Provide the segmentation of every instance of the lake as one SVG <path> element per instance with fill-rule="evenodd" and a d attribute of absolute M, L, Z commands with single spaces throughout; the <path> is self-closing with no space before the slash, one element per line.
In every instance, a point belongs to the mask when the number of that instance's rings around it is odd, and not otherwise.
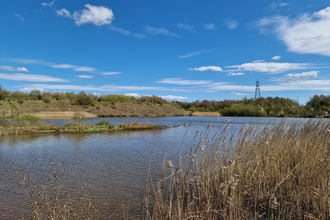
<path fill-rule="evenodd" d="M 149 161 L 152 160 L 152 176 L 157 179 L 158 171 L 165 156 L 174 163 L 180 154 L 198 143 L 199 139 L 195 137 L 197 133 L 203 133 L 208 125 L 215 127 L 226 126 L 230 122 L 231 129 L 236 130 L 247 124 L 256 124 L 263 125 L 280 123 L 283 119 L 275 118 L 222 117 L 162 117 L 158 118 L 106 118 L 86 119 L 85 122 L 93 124 L 105 120 L 113 124 L 118 124 L 125 122 L 153 123 L 159 125 L 171 126 L 170 128 L 150 131 L 138 131 L 90 134 L 31 135 L 0 138 L 0 219 L 29 219 L 31 206 L 21 181 L 22 177 L 17 173 L 25 173 L 31 181 L 30 185 L 39 185 L 46 182 L 51 176 L 50 166 L 54 163 L 61 163 L 65 169 L 64 182 L 66 191 L 72 193 L 84 185 L 84 191 L 96 204 L 101 214 L 100 219 L 124 219 L 124 211 L 139 215 L 141 208 L 141 203 L 146 184 Z M 58 125 L 63 124 L 68 120 L 45 120 Z M 155 154 L 151 155 L 151 148 L 155 148 Z M 298 119 L 285 119 L 289 121 Z M 186 122 L 190 126 L 185 126 Z"/>

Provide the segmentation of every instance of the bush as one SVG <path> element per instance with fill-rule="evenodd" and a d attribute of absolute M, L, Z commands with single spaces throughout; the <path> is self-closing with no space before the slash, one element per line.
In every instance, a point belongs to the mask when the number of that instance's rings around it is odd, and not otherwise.
<path fill-rule="evenodd" d="M 87 106 L 93 106 L 95 103 L 95 101 L 91 95 L 87 95 L 85 92 L 81 91 L 76 97 L 76 102 L 78 105 Z"/>

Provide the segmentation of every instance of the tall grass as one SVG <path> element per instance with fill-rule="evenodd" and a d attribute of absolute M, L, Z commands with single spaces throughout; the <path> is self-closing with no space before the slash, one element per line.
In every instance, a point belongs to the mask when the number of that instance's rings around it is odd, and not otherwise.
<path fill-rule="evenodd" d="M 99 212 L 89 197 L 85 194 L 83 189 L 77 189 L 73 195 L 64 190 L 64 180 L 65 170 L 62 164 L 58 163 L 53 163 L 51 166 L 51 176 L 47 182 L 37 186 L 33 184 L 31 180 L 25 174 L 19 173 L 21 175 L 23 184 L 32 208 L 31 216 L 33 220 L 80 220 L 84 219 L 89 220 L 93 220 L 99 218 Z"/>
<path fill-rule="evenodd" d="M 125 130 L 137 130 L 152 129 L 156 127 L 156 125 L 154 124 L 139 124 L 139 123 L 135 121 L 136 122 L 128 123 L 130 122 L 125 122 L 120 124 L 120 127 Z"/>
<path fill-rule="evenodd" d="M 277 125 L 268 125 L 264 127 L 253 125 L 244 125 L 238 132 L 234 132 L 233 125 L 229 122 L 221 128 L 214 128 L 211 124 L 203 133 L 196 137 L 199 141 L 198 145 L 191 148 L 189 153 L 182 155 L 178 161 L 164 161 L 160 179 L 155 181 L 150 175 L 147 189 L 143 214 L 143 219 L 298 219 L 330 219 L 330 125 L 329 120 L 324 119 L 315 121 L 283 122 Z"/>

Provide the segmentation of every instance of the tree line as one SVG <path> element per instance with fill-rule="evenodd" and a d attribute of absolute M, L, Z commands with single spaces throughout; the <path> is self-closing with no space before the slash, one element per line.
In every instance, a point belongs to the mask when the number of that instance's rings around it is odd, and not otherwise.
<path fill-rule="evenodd" d="M 330 95 L 315 95 L 304 105 L 300 105 L 297 101 L 288 98 L 274 97 L 263 97 L 255 99 L 247 99 L 246 97 L 240 100 L 201 100 L 203 101 L 198 100 L 191 102 L 169 101 L 157 96 L 145 96 L 137 97 L 118 94 L 107 94 L 98 96 L 81 91 L 78 94 L 73 92 L 42 92 L 38 90 L 33 90 L 28 93 L 17 91 L 12 92 L 4 89 L 0 85 L 0 100 L 8 100 L 15 101 L 21 104 L 29 100 L 39 100 L 48 103 L 59 101 L 66 101 L 73 105 L 89 106 L 93 106 L 97 103 L 108 103 L 112 104 L 123 103 L 142 104 L 142 103 L 159 105 L 168 104 L 192 112 L 198 111 L 205 112 L 218 112 L 224 116 L 257 116 L 280 117 L 329 117 L 330 109 Z"/>

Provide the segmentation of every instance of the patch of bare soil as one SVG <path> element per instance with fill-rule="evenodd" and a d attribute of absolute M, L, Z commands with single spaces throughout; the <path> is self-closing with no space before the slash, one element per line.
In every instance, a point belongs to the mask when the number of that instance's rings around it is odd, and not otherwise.
<path fill-rule="evenodd" d="M 194 112 L 193 111 L 192 116 L 214 116 L 215 117 L 220 116 L 220 113 L 218 112 Z"/>
<path fill-rule="evenodd" d="M 55 112 L 41 112 L 31 113 L 29 114 L 37 116 L 43 119 L 72 119 L 74 116 L 76 112 L 70 111 L 66 111 L 60 112 L 62 111 L 59 111 Z M 80 115 L 85 118 L 96 118 L 97 116 L 97 115 L 86 112 L 79 112 Z"/>

